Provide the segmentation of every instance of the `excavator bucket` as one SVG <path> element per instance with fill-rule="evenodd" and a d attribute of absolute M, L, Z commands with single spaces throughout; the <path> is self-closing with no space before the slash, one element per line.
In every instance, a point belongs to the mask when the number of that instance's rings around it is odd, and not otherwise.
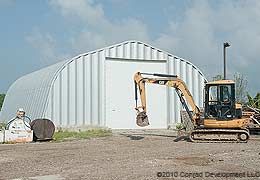
<path fill-rule="evenodd" d="M 136 120 L 136 124 L 141 127 L 144 127 L 149 125 L 149 122 L 148 117 L 145 112 L 139 112 L 137 115 Z"/>

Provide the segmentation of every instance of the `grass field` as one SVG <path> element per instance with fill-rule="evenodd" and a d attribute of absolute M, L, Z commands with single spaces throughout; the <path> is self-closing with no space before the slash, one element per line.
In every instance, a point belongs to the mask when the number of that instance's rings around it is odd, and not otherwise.
<path fill-rule="evenodd" d="M 110 136 L 112 135 L 112 131 L 107 129 L 94 129 L 90 130 L 76 132 L 74 131 L 60 130 L 56 132 L 55 133 L 53 137 L 53 141 L 55 142 L 59 142 L 72 140 L 79 139 L 87 139 L 97 137 L 103 137 Z"/>

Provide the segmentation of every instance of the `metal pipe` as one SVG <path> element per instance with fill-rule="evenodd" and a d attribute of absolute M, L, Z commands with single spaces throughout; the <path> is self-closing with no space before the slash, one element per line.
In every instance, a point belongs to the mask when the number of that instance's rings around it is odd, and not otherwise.
<path fill-rule="evenodd" d="M 223 48 L 224 54 L 223 52 L 224 56 L 224 81 L 226 78 L 226 48 L 231 46 L 230 45 L 228 42 L 226 42 L 223 44 Z"/>
<path fill-rule="evenodd" d="M 136 106 L 137 108 L 138 95 L 137 88 L 138 90 L 137 84 L 138 83 L 134 82 L 135 88 L 135 98 Z"/>

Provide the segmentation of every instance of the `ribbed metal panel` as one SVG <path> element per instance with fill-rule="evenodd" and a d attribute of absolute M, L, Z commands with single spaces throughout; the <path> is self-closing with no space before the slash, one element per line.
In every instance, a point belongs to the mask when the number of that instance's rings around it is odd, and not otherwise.
<path fill-rule="evenodd" d="M 203 106 L 203 89 L 205 78 L 198 68 L 191 63 L 187 61 L 146 44 L 138 41 L 129 41 L 118 44 L 77 56 L 68 61 L 61 62 L 25 76 L 17 80 L 10 88 L 7 94 L 6 100 L 4 104 L 1 119 L 7 120 L 11 118 L 18 107 L 23 107 L 32 118 L 37 118 L 44 117 L 52 119 L 56 126 L 67 127 L 76 127 L 93 125 L 94 126 L 107 126 L 106 117 L 106 82 L 106 60 L 112 61 L 125 62 L 161 62 L 165 64 L 165 72 L 159 72 L 162 73 L 177 74 L 185 81 L 194 97 L 195 101 L 199 106 Z M 175 124 L 180 121 L 180 112 L 182 108 L 177 97 L 175 92 L 170 88 L 166 88 L 167 116 L 167 125 Z"/>
<path fill-rule="evenodd" d="M 54 77 L 57 71 L 63 66 L 66 61 L 63 61 L 48 67 L 32 73 L 24 76 L 15 81 L 11 86 L 8 91 L 3 105 L 1 116 L 1 121 L 7 121 L 11 119 L 15 114 L 17 109 L 21 107 L 25 109 L 28 115 L 32 118 L 42 117 L 44 113 L 45 108 L 47 104 L 47 100 L 49 91 Z"/>

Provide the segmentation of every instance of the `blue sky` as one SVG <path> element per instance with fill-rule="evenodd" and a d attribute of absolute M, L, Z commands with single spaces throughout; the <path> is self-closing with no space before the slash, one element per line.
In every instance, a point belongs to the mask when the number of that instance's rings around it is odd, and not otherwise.
<path fill-rule="evenodd" d="M 18 78 L 23 75 L 47 66 L 61 60 L 70 58 L 80 53 L 85 52 L 123 41 L 133 39 L 140 40 L 181 57 L 187 59 L 200 68 L 210 81 L 214 75 L 222 74 L 222 48 L 224 40 L 230 42 L 231 46 L 228 50 L 228 77 L 233 79 L 233 74 L 237 72 L 245 75 L 248 80 L 249 92 L 254 94 L 260 90 L 258 82 L 260 61 L 259 62 L 260 32 L 260 1 L 255 0 L 245 1 L 220 0 L 216 1 L 202 0 L 164 0 L 160 1 L 152 0 L 73 0 L 45 0 L 40 1 L 30 0 L 25 1 L 13 0 L 0 0 L 0 21 L 1 25 L 0 42 L 0 73 L 1 79 L 0 93 L 6 93 L 10 85 Z"/>

